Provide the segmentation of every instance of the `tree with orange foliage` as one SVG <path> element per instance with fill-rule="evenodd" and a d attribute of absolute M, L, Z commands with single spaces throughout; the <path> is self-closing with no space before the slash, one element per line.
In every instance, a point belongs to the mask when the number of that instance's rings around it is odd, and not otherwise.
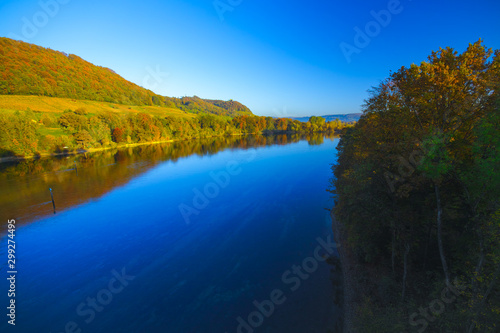
<path fill-rule="evenodd" d="M 120 128 L 118 127 L 114 129 L 112 134 L 113 140 L 114 142 L 119 143 L 124 141 L 124 131 Z"/>

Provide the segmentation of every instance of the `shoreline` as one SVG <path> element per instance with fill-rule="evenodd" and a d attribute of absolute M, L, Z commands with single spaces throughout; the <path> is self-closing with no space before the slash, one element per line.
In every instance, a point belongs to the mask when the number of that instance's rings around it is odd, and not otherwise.
<path fill-rule="evenodd" d="M 61 152 L 62 153 L 43 153 L 35 155 L 21 156 L 14 156 L 4 157 L 0 158 L 0 163 L 20 161 L 37 159 L 49 157 L 64 156 L 68 156 L 88 153 L 92 153 L 102 151 L 113 149 L 120 149 L 134 147 L 144 145 L 166 143 L 177 141 L 172 139 L 172 140 L 159 141 L 138 143 L 134 143 L 122 145 L 118 145 L 110 147 L 92 148 L 84 149 L 82 148 L 74 150 Z"/>
<path fill-rule="evenodd" d="M 354 322 L 358 298 L 358 294 L 360 290 L 356 279 L 357 271 L 350 249 L 347 243 L 346 234 L 342 225 L 335 216 L 334 217 L 333 208 L 330 213 L 332 221 L 332 227 L 334 234 L 335 241 L 338 245 L 337 249 L 341 265 L 343 284 L 342 283 L 343 293 L 343 299 L 342 306 L 343 318 L 342 333 L 352 333 L 356 332 L 354 328 Z"/>
<path fill-rule="evenodd" d="M 84 148 L 75 149 L 70 151 L 70 150 L 59 153 L 41 153 L 36 155 L 20 156 L 16 156 L 0 157 L 0 164 L 6 162 L 10 162 L 43 158 L 49 157 L 64 156 L 68 156 L 89 153 L 93 153 L 106 150 L 117 149 L 130 148 L 143 145 L 152 145 L 156 144 L 169 143 L 179 141 L 198 139 L 209 138 L 221 137 L 225 135 L 216 135 L 218 136 L 182 138 L 166 140 L 136 143 L 128 143 L 126 144 L 107 147 L 93 148 L 84 149 Z M 231 136 L 237 136 L 246 135 L 248 134 L 231 134 Z"/>
<path fill-rule="evenodd" d="M 165 143 L 169 143 L 178 141 L 198 139 L 209 138 L 223 137 L 226 135 L 215 135 L 211 136 L 199 137 L 183 138 L 166 140 L 160 141 L 156 141 L 137 143 L 131 143 L 122 145 L 118 145 L 109 147 L 91 148 L 86 149 L 82 148 L 71 150 L 66 151 L 58 153 L 42 153 L 34 155 L 20 156 L 16 156 L 0 157 L 0 164 L 2 163 L 37 159 L 49 157 L 64 156 L 68 156 L 87 153 L 91 153 L 113 149 L 118 149 L 129 148 L 144 145 L 149 145 Z M 231 134 L 228 136 L 260 135 L 267 135 L 288 134 L 301 133 L 303 132 L 283 131 L 275 131 L 277 132 L 265 133 L 243 133 Z M 312 132 L 315 133 L 327 133 L 320 130 L 320 132 Z M 339 134 L 335 129 L 334 134 Z"/>

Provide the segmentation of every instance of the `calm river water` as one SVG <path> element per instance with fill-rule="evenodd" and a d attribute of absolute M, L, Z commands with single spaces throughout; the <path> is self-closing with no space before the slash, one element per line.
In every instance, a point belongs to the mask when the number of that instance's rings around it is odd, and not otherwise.
<path fill-rule="evenodd" d="M 0 217 L 3 221 L 0 230 L 0 270 L 1 332 L 141 333 L 238 332 L 242 333 L 265 332 L 335 332 L 340 323 L 338 282 L 340 274 L 333 259 L 336 255 L 328 209 L 333 205 L 328 189 L 338 138 L 319 137 L 281 136 L 261 136 L 185 141 L 89 154 L 0 165 Z M 8 302 L 7 219 L 16 219 L 15 328 L 7 323 Z M 52 188 L 57 211 L 54 215 L 48 188 Z"/>

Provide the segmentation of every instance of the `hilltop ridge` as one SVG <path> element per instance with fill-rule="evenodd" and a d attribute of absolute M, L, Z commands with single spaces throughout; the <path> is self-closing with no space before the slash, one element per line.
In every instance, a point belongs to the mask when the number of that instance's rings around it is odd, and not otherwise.
<path fill-rule="evenodd" d="M 150 106 L 158 106 L 178 109 L 184 111 L 195 113 L 203 112 L 233 117 L 239 115 L 252 115 L 251 111 L 244 105 L 232 100 L 228 101 L 204 99 L 195 96 L 178 98 L 158 95 L 153 92 L 123 78 L 111 69 L 95 65 L 74 54 L 69 54 L 32 44 L 7 38 L 0 37 L 0 95 L 31 95 L 66 98 L 114 103 L 127 105 Z"/>

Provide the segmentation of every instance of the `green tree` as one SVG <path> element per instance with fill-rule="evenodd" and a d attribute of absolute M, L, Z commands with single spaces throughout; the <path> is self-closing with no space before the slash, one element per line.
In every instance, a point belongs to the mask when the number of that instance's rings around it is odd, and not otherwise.
<path fill-rule="evenodd" d="M 416 286 L 417 281 L 427 281 L 428 277 L 418 271 L 443 275 L 448 285 L 455 276 L 469 284 L 470 289 L 457 306 L 461 310 L 439 318 L 440 326 L 449 331 L 474 331 L 492 327 L 500 302 L 496 295 L 500 270 L 498 252 L 498 175 L 498 110 L 500 67 L 500 52 L 486 49 L 479 40 L 460 55 L 450 47 L 431 54 L 426 62 L 401 68 L 372 90 L 361 118 L 353 128 L 345 129 L 338 147 L 339 157 L 334 170 L 335 178 L 333 192 L 336 196 L 335 214 L 344 223 L 356 256 L 362 262 L 388 263 L 393 277 L 401 281 L 401 300 L 417 290 L 432 291 L 429 287 Z M 461 320 L 449 320 L 454 314 Z"/>
<path fill-rule="evenodd" d="M 90 134 L 85 130 L 81 130 L 73 134 L 74 139 L 78 147 L 83 148 L 83 149 L 90 148 L 93 146 L 94 140 Z"/>

